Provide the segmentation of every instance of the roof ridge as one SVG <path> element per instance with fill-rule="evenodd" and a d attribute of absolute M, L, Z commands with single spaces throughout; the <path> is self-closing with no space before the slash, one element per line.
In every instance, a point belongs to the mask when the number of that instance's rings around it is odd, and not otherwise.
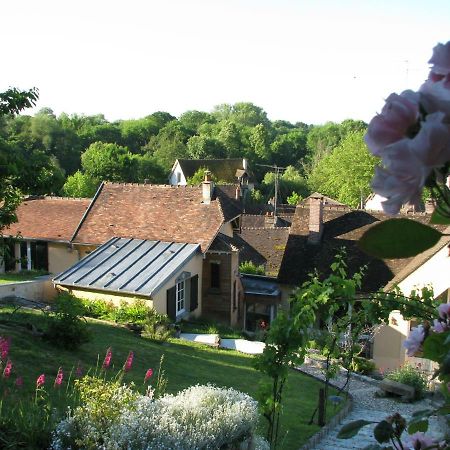
<path fill-rule="evenodd" d="M 241 227 L 242 230 L 259 230 L 263 229 L 272 230 L 290 230 L 291 227 Z"/>
<path fill-rule="evenodd" d="M 157 188 L 164 188 L 179 189 L 183 188 L 188 189 L 199 189 L 199 185 L 192 186 L 194 185 L 177 185 L 163 184 L 141 183 L 119 182 L 114 182 L 104 181 L 106 182 L 102 182 L 106 185 L 127 186 L 145 186 Z"/>

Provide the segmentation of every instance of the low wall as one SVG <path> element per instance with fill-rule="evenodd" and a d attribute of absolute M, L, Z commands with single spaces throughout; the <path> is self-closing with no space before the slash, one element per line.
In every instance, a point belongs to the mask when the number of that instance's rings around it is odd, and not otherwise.
<path fill-rule="evenodd" d="M 13 296 L 24 298 L 28 300 L 41 301 L 50 301 L 54 299 L 57 293 L 50 278 L 49 278 L 14 283 L 0 284 L 0 299 Z"/>

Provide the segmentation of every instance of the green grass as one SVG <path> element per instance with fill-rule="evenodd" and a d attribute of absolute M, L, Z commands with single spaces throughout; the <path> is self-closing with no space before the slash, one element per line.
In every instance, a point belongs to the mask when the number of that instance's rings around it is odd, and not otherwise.
<path fill-rule="evenodd" d="M 16 376 L 23 376 L 24 385 L 19 395 L 26 401 L 33 398 L 36 378 L 42 373 L 46 373 L 48 390 L 53 390 L 53 382 L 59 367 L 63 367 L 66 375 L 79 363 L 86 369 L 102 363 L 107 348 L 112 347 L 114 367 L 110 371 L 115 374 L 122 366 L 130 350 L 135 351 L 135 358 L 131 372 L 125 374 L 125 381 L 132 381 L 143 390 L 143 377 L 148 368 L 157 369 L 161 355 L 164 355 L 164 368 L 168 382 L 168 392 L 173 393 L 192 385 L 211 383 L 221 386 L 233 387 L 255 397 L 258 383 L 262 378 L 261 374 L 252 368 L 252 356 L 241 354 L 237 352 L 217 349 L 180 340 L 172 340 L 165 344 L 159 344 L 147 339 L 138 337 L 128 330 L 102 321 L 89 320 L 89 326 L 93 339 L 76 351 L 69 351 L 51 345 L 40 338 L 32 336 L 20 323 L 32 323 L 39 327 L 43 327 L 43 316 L 41 312 L 25 309 L 12 313 L 12 308 L 1 308 L 0 313 L 0 335 L 11 337 L 10 357 L 14 367 L 11 379 L 7 381 L 11 388 Z M 297 449 L 313 434 L 319 430 L 318 426 L 307 424 L 316 405 L 320 384 L 311 378 L 293 370 L 290 374 L 284 396 L 283 426 L 282 433 L 282 449 Z M 265 421 L 262 417 L 260 433 L 264 434 Z M 329 416 L 334 412 L 330 407 Z"/>
<path fill-rule="evenodd" d="M 22 272 L 14 273 L 11 272 L 7 273 L 0 273 L 0 284 L 13 283 L 15 282 L 28 281 L 32 280 L 40 276 L 47 274 L 47 272 L 43 271 L 20 271 Z"/>
<path fill-rule="evenodd" d="M 237 339 L 242 339 L 243 335 L 241 331 L 221 324 L 213 323 L 209 321 L 196 320 L 194 321 L 182 321 L 179 323 L 182 333 L 205 334 L 219 334 L 220 338 Z"/>

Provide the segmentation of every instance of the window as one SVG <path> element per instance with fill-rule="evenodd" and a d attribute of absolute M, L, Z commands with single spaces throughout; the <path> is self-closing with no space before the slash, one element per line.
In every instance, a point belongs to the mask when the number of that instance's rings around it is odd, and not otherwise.
<path fill-rule="evenodd" d="M 181 182 L 181 174 L 182 173 L 178 172 L 176 173 L 177 183 L 178 184 L 182 183 Z"/>
<path fill-rule="evenodd" d="M 215 288 L 219 289 L 220 287 L 220 264 L 216 262 L 212 262 L 211 265 L 211 288 Z"/>
<path fill-rule="evenodd" d="M 176 285 L 176 315 L 178 315 L 184 312 L 185 310 L 185 282 L 184 280 L 179 282 Z"/>

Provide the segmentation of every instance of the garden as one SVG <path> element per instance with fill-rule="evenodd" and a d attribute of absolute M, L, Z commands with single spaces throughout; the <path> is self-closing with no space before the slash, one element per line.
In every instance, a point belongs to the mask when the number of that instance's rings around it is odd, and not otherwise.
<path fill-rule="evenodd" d="M 255 437 L 266 435 L 266 424 L 254 399 L 257 395 L 258 383 L 266 377 L 254 369 L 252 356 L 200 345 L 162 335 L 137 334 L 124 325 L 131 322 L 141 322 L 145 316 L 143 305 L 118 308 L 97 304 L 96 314 L 108 314 L 115 319 L 83 318 L 81 314 L 87 312 L 82 302 L 71 303 L 69 296 L 62 296 L 52 311 L 7 307 L 0 308 L 0 345 L 2 361 L 0 427 L 0 441 L 2 448 L 49 448 L 52 442 L 55 448 L 104 448 L 126 447 L 133 438 L 133 448 L 145 448 L 145 443 L 152 442 L 152 448 L 230 448 L 238 442 L 253 437 L 255 448 L 266 448 L 264 439 Z M 290 369 L 286 387 L 286 399 L 283 405 L 283 422 L 280 431 L 280 448 L 289 449 L 297 448 L 319 429 L 317 424 L 307 424 L 316 406 L 320 382 Z M 209 433 L 189 433 L 203 423 L 209 423 L 218 414 L 216 429 L 212 427 Z M 178 424 L 174 435 L 153 432 L 169 422 Z M 136 430 L 145 425 L 150 432 L 142 438 Z M 164 317 L 151 314 L 151 324 L 160 323 Z M 133 434 L 124 437 L 125 422 L 127 429 L 135 425 Z M 155 420 L 151 423 L 143 423 L 150 410 Z M 208 434 L 210 441 L 195 441 L 195 436 L 204 438 Z M 186 423 L 180 423 L 174 417 L 185 417 Z M 122 435 L 107 434 L 114 429 Z M 328 417 L 335 413 L 334 409 L 329 411 Z M 155 407 L 160 413 L 158 421 Z"/>

